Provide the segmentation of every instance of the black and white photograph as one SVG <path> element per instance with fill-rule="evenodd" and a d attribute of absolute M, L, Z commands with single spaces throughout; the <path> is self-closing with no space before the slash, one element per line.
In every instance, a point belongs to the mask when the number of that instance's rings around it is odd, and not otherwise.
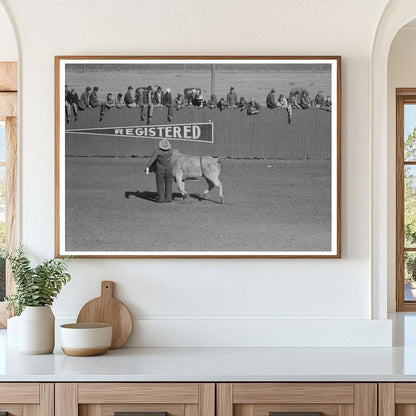
<path fill-rule="evenodd" d="M 78 57 L 56 56 L 55 60 L 56 122 L 56 252 L 57 256 L 164 257 L 340 257 L 340 113 L 341 90 L 340 57 Z"/>

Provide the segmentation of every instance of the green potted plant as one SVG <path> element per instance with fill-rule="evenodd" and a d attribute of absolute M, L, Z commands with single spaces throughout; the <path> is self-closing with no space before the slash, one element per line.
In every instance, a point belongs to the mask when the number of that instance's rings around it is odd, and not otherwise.
<path fill-rule="evenodd" d="M 15 251 L 3 253 L 10 262 L 11 268 L 16 286 L 16 292 L 5 298 L 9 310 L 14 310 L 14 314 L 19 316 L 19 351 L 27 354 L 44 354 L 51 353 L 54 348 L 55 319 L 51 307 L 53 302 L 63 287 L 70 279 L 68 271 L 68 258 L 46 260 L 36 266 L 32 266 L 23 246 L 19 246 Z"/>

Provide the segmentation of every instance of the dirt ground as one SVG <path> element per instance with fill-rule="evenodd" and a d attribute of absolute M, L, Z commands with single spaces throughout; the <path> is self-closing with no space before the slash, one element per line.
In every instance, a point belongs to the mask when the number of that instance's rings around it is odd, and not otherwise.
<path fill-rule="evenodd" d="M 66 157 L 66 251 L 282 251 L 328 251 L 331 247 L 331 169 L 330 161 L 293 160 L 238 160 L 228 159 L 223 162 L 221 175 L 224 191 L 224 204 L 219 204 L 218 189 L 213 190 L 206 201 L 196 197 L 206 189 L 205 179 L 186 182 L 186 188 L 192 197 L 183 201 L 174 183 L 174 203 L 157 204 L 154 174 L 144 175 L 144 169 L 147 159 L 131 158 Z"/>
<path fill-rule="evenodd" d="M 200 88 L 204 98 L 208 99 L 211 93 L 211 71 L 157 71 L 142 71 L 138 70 L 133 71 L 129 70 L 123 71 L 88 71 L 82 72 L 66 71 L 65 83 L 70 85 L 80 96 L 87 86 L 99 86 L 98 97 L 102 102 L 108 92 L 112 92 L 114 97 L 120 92 L 124 94 L 130 84 L 133 88 L 159 85 L 164 89 L 171 87 L 173 98 L 179 92 L 183 93 L 184 88 L 193 87 Z M 326 72 L 315 72 L 309 71 L 305 72 L 247 71 L 216 71 L 215 90 L 218 98 L 225 97 L 232 85 L 235 89 L 238 97 L 243 96 L 247 99 L 254 95 L 259 104 L 265 105 L 267 95 L 273 86 L 278 94 L 283 93 L 286 97 L 294 86 L 308 89 L 312 100 L 320 89 L 324 95 L 331 95 L 331 75 Z"/>

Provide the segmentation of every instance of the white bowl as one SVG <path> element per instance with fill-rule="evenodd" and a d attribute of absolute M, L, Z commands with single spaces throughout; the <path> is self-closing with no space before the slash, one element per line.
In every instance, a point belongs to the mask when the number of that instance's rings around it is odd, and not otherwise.
<path fill-rule="evenodd" d="M 105 323 L 72 323 L 70 324 L 61 325 L 60 330 L 60 334 L 61 348 L 65 354 L 75 356 L 91 356 L 105 353 L 111 346 L 112 338 L 112 326 Z"/>

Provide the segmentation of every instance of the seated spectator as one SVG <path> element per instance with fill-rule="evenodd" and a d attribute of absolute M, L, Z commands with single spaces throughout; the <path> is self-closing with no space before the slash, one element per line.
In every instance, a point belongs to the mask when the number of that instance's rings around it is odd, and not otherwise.
<path fill-rule="evenodd" d="M 170 88 L 166 88 L 166 91 L 164 95 L 163 96 L 163 103 L 160 104 L 163 105 L 168 108 L 168 121 L 171 122 L 173 118 L 172 113 L 172 108 L 173 102 Z"/>
<path fill-rule="evenodd" d="M 200 94 L 201 94 L 200 90 L 194 89 L 192 92 L 192 97 L 191 95 L 192 101 L 192 105 L 194 106 L 198 106 L 198 102 L 197 99 Z"/>
<path fill-rule="evenodd" d="M 236 108 L 236 105 L 238 100 L 237 95 L 235 92 L 234 87 L 231 87 L 229 92 L 226 97 L 226 103 L 229 108 Z"/>
<path fill-rule="evenodd" d="M 224 98 L 222 98 L 218 101 L 217 106 L 220 110 L 221 111 L 223 111 L 226 107 L 227 109 L 227 105 Z"/>
<path fill-rule="evenodd" d="M 122 93 L 118 93 L 116 98 L 115 103 L 116 108 L 121 108 L 125 106 L 125 101 L 124 103 L 123 95 Z"/>
<path fill-rule="evenodd" d="M 324 99 L 323 93 L 322 91 L 318 91 L 317 95 L 315 96 L 314 103 L 315 107 L 322 108 L 324 105 L 325 97 Z"/>
<path fill-rule="evenodd" d="M 91 91 L 91 87 L 87 86 L 85 91 L 82 93 L 79 104 L 78 106 L 79 110 L 84 110 L 87 108 L 91 108 L 90 104 L 89 103 L 89 96 Z"/>
<path fill-rule="evenodd" d="M 247 114 L 250 115 L 254 115 L 259 113 L 260 111 L 260 107 L 255 98 L 253 97 L 251 97 L 248 104 L 247 109 Z"/>
<path fill-rule="evenodd" d="M 124 96 L 124 101 L 127 107 L 132 108 L 133 108 L 137 106 L 135 100 L 135 99 L 133 96 L 133 87 L 131 86 L 129 86 L 127 91 Z"/>
<path fill-rule="evenodd" d="M 207 107 L 211 109 L 213 109 L 217 107 L 218 102 L 215 94 L 211 94 L 211 96 L 209 100 L 207 102 Z"/>
<path fill-rule="evenodd" d="M 308 92 L 305 89 L 302 93 L 300 101 L 300 106 L 302 109 L 306 109 L 311 107 L 311 105 Z"/>
<path fill-rule="evenodd" d="M 135 91 L 135 97 L 134 95 L 136 106 L 139 106 L 144 100 L 144 93 L 142 88 L 138 87 Z"/>
<path fill-rule="evenodd" d="M 95 108 L 99 106 L 99 102 L 97 92 L 99 89 L 99 87 L 95 87 L 97 86 L 93 87 L 93 91 L 90 94 L 89 99 L 89 103 L 92 108 Z"/>
<path fill-rule="evenodd" d="M 292 109 L 292 106 L 287 100 L 282 93 L 281 95 L 280 93 L 277 103 L 277 107 L 282 109 L 286 109 L 288 117 L 288 122 L 290 125 L 292 118 L 293 113 Z"/>
<path fill-rule="evenodd" d="M 114 107 L 115 105 L 115 101 L 111 92 L 109 92 L 106 97 L 106 99 L 103 105 L 104 105 L 106 109 L 110 109 Z"/>
<path fill-rule="evenodd" d="M 195 98 L 194 105 L 199 108 L 201 108 L 203 107 L 205 102 L 203 96 L 200 91 Z"/>
<path fill-rule="evenodd" d="M 299 93 L 297 90 L 290 98 L 290 103 L 292 107 L 293 108 L 302 109 L 301 105 L 300 107 L 300 102 Z"/>
<path fill-rule="evenodd" d="M 273 87 L 266 98 L 266 104 L 267 108 L 271 109 L 275 109 L 278 106 L 276 102 L 275 90 Z"/>
<path fill-rule="evenodd" d="M 175 107 L 177 111 L 184 107 L 185 104 L 183 96 L 181 93 L 178 93 L 177 96 L 174 101 L 174 107 Z"/>
<path fill-rule="evenodd" d="M 324 105 L 323 109 L 327 111 L 332 111 L 332 101 L 331 96 L 327 96 L 324 102 Z"/>
<path fill-rule="evenodd" d="M 244 97 L 242 95 L 237 103 L 236 107 L 240 109 L 240 111 L 242 111 L 246 109 L 247 108 L 247 104 L 248 104 Z"/>
<path fill-rule="evenodd" d="M 288 103 L 287 99 L 285 98 L 283 94 L 280 94 L 277 101 L 276 106 L 276 107 L 283 108 L 287 108 L 289 104 Z"/>
<path fill-rule="evenodd" d="M 193 106 L 196 105 L 197 90 L 195 89 L 191 89 L 193 90 L 188 93 L 187 101 L 187 105 L 189 106 Z"/>
<path fill-rule="evenodd" d="M 155 106 L 158 106 L 159 107 L 163 105 L 163 95 L 164 97 L 163 91 L 162 91 L 160 86 L 158 86 L 154 94 L 154 95 Z"/>
<path fill-rule="evenodd" d="M 104 115 L 104 111 L 107 110 L 109 110 L 115 106 L 115 102 L 113 98 L 112 94 L 111 92 L 107 94 L 105 101 L 101 106 L 100 118 L 99 121 L 102 121 Z"/>

